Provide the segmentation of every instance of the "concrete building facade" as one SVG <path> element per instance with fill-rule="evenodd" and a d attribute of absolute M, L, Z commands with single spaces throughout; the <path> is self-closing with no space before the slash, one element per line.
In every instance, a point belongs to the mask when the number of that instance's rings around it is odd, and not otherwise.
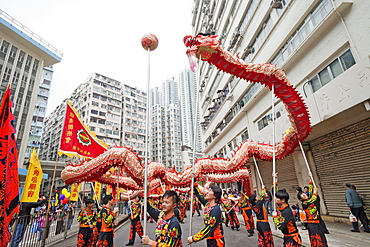
<path fill-rule="evenodd" d="M 13 112 L 16 118 L 16 132 L 19 154 L 19 167 L 24 169 L 25 155 L 30 131 L 38 94 L 39 87 L 44 67 L 48 67 L 61 61 L 63 54 L 57 49 L 34 33 L 5 12 L 0 9 L 0 76 L 1 80 L 0 85 L 0 98 L 3 95 L 9 83 L 12 91 L 12 98 L 14 105 Z"/>
<path fill-rule="evenodd" d="M 307 1 L 287 0 L 251 0 L 247 1 L 205 0 L 194 1 L 192 22 L 194 33 L 214 33 L 219 36 L 222 46 L 227 50 L 239 55 L 245 62 L 258 63 L 272 63 L 284 70 L 291 84 L 295 86 L 302 96 L 309 109 L 313 131 L 303 144 L 304 150 L 314 177 L 319 186 L 323 213 L 335 217 L 348 217 L 348 208 L 343 200 L 344 194 L 342 183 L 347 182 L 355 183 L 358 191 L 364 195 L 366 203 L 370 203 L 369 181 L 370 171 L 368 167 L 370 146 L 370 49 L 368 45 L 370 41 L 368 13 L 370 9 L 370 1 L 314 0 Z M 276 141 L 281 141 L 281 134 L 290 126 L 286 111 L 280 100 L 274 98 L 275 112 L 272 112 L 271 92 L 259 84 L 254 84 L 222 72 L 205 62 L 201 62 L 199 67 L 201 76 L 199 81 L 202 142 L 205 154 L 214 157 L 231 157 L 233 152 L 243 140 L 250 139 L 264 143 L 272 142 L 272 118 L 275 118 Z M 308 171 L 301 150 L 297 149 L 293 154 L 277 162 L 276 169 L 279 175 L 279 188 L 285 188 L 294 196 L 296 186 L 304 186 L 308 184 Z M 264 183 L 268 188 L 272 183 L 272 163 L 258 161 Z M 252 187 L 257 190 L 261 187 L 253 161 L 250 161 Z"/>

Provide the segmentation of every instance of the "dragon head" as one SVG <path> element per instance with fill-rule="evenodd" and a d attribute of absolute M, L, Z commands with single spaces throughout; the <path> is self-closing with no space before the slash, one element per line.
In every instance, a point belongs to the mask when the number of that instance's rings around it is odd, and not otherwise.
<path fill-rule="evenodd" d="M 192 71 L 195 72 L 196 63 L 193 59 L 193 56 L 204 61 L 208 60 L 216 50 L 220 43 L 220 41 L 216 39 L 218 35 L 214 35 L 202 34 L 201 33 L 196 36 L 191 36 L 189 35 L 184 37 L 184 43 L 186 47 L 188 47 L 186 54 L 187 54 Z"/>

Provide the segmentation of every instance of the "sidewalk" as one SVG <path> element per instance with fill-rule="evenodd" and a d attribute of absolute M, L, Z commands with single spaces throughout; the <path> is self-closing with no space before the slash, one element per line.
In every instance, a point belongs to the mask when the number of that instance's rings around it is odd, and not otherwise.
<path fill-rule="evenodd" d="M 47 244 L 46 247 L 52 247 L 50 246 L 57 247 L 75 247 L 77 244 L 77 235 L 79 230 L 78 226 L 76 229 L 71 232 L 70 232 L 69 236 L 65 239 Z M 121 226 L 125 221 L 129 219 L 129 216 L 124 214 L 121 214 L 116 217 L 118 224 L 115 228 L 115 230 Z"/>

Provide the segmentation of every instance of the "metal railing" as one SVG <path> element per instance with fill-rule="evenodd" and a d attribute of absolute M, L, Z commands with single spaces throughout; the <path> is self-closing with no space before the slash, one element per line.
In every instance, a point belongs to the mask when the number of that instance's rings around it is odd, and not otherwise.
<path fill-rule="evenodd" d="M 67 212 L 66 217 L 58 218 L 57 214 L 54 212 L 49 215 L 49 231 L 46 231 L 46 225 L 44 225 L 46 214 L 39 214 L 14 217 L 11 223 L 9 231 L 11 232 L 12 236 L 11 242 L 8 245 L 8 247 L 37 247 L 41 246 L 43 235 L 46 232 L 48 232 L 45 242 L 46 245 L 50 245 L 52 243 L 63 240 L 72 235 L 77 233 L 79 226 L 76 220 L 77 216 L 75 215 L 71 217 Z"/>

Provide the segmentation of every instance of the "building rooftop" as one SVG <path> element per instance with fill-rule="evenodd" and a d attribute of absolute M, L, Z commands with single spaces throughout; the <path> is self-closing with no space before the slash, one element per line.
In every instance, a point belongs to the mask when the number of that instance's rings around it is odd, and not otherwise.
<path fill-rule="evenodd" d="M 23 45 L 29 48 L 39 54 L 39 53 L 43 54 L 44 59 L 44 66 L 49 66 L 56 63 L 60 62 L 63 56 L 63 53 L 57 49 L 45 40 L 36 34 L 5 12 L 0 9 L 0 31 L 4 32 L 8 36 L 18 41 Z M 24 39 L 19 39 L 20 36 Z"/>

